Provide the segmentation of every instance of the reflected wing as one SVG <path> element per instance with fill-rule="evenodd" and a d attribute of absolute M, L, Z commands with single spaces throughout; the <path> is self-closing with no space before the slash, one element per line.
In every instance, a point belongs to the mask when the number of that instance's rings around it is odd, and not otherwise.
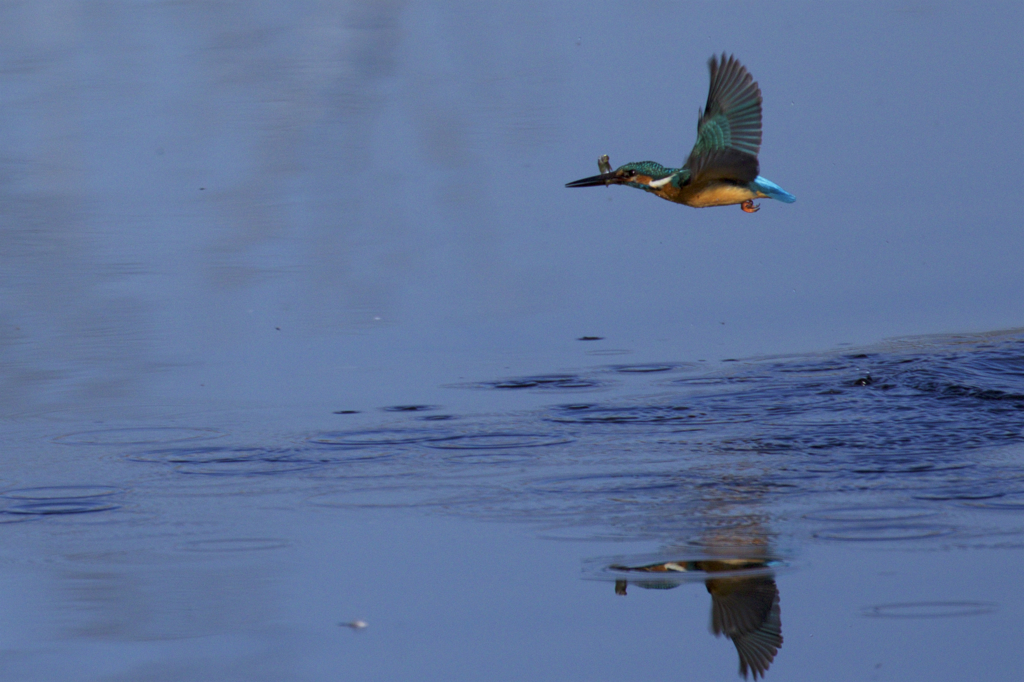
<path fill-rule="evenodd" d="M 714 55 L 709 61 L 711 83 L 706 105 L 699 119 L 697 140 L 685 165 L 692 170 L 694 182 L 701 183 L 713 180 L 731 180 L 743 183 L 751 182 L 757 177 L 759 170 L 757 157 L 762 139 L 761 120 L 762 99 L 760 89 L 744 66 L 732 56 L 727 57 L 723 54 L 720 61 Z"/>
<path fill-rule="evenodd" d="M 740 674 L 746 679 L 749 670 L 755 679 L 764 676 L 783 642 L 778 590 L 773 578 L 763 576 L 755 578 L 729 578 L 708 580 L 706 586 L 712 597 L 712 631 L 717 635 L 724 634 L 732 640 L 738 652 L 740 663 Z"/>

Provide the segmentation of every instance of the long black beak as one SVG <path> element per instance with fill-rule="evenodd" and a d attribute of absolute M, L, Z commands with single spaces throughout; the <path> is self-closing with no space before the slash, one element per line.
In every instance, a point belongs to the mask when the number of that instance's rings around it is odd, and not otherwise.
<path fill-rule="evenodd" d="M 620 184 L 624 179 L 616 172 L 612 172 L 585 178 L 564 185 L 568 188 L 584 187 L 599 186 L 611 184 Z"/>

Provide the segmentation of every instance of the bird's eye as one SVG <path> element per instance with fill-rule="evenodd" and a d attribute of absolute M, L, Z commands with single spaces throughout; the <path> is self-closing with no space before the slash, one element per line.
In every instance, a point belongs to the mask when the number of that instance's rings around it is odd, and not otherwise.
<path fill-rule="evenodd" d="M 632 177 L 636 176 L 638 172 L 634 169 L 629 169 L 631 170 L 627 171 L 627 176 Z"/>

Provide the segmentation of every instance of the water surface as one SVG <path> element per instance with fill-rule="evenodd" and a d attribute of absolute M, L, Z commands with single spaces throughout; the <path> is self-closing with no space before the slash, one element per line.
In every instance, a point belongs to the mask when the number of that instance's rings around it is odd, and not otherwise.
<path fill-rule="evenodd" d="M 1012 203 L 1023 157 L 1020 5 L 763 5 L 321 3 L 5 3 L 0 10 L 0 397 L 4 448 L 0 470 L 0 677 L 15 680 L 630 679 L 651 678 L 846 680 L 1020 680 L 1024 674 L 1019 571 L 1024 543 L 1024 350 L 1020 218 Z M 747 64 L 765 95 L 761 171 L 799 198 L 792 206 L 769 202 L 753 217 L 733 208 L 692 210 L 624 189 L 564 190 L 564 182 L 595 173 L 597 156 L 678 164 L 688 153 L 707 86 L 705 60 L 724 49 Z"/>

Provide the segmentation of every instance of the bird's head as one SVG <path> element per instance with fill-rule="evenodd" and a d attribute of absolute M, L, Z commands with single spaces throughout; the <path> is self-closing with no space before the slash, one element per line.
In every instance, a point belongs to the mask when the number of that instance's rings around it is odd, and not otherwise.
<path fill-rule="evenodd" d="M 658 187 L 657 183 L 653 189 L 650 184 L 670 178 L 675 171 L 652 161 L 643 161 L 628 163 L 610 172 L 578 180 L 567 184 L 566 187 L 574 188 L 618 184 L 622 184 L 642 189 L 652 190 Z"/>

